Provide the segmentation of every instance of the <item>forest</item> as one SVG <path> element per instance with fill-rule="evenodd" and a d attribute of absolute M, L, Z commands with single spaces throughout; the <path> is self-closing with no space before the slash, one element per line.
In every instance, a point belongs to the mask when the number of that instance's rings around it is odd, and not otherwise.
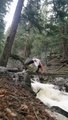
<path fill-rule="evenodd" d="M 14 43 L 10 44 L 11 49 L 10 51 L 11 51 L 9 55 L 10 57 L 10 54 L 13 54 L 21 56 L 25 59 L 28 57 L 31 57 L 36 56 L 40 58 L 45 61 L 45 63 L 53 56 L 58 58 L 59 60 L 66 61 L 68 60 L 68 1 L 66 0 L 36 0 L 28 0 L 26 7 L 25 8 L 23 4 L 22 6 L 22 10 L 20 19 L 17 31 L 14 39 Z M 6 37 L 10 35 L 9 31 L 11 31 L 11 27 L 9 27 L 6 33 L 4 33 L 5 27 L 4 17 L 7 11 L 7 6 L 9 6 L 12 1 L 8 0 L 1 2 L 0 7 L 1 11 L 0 9 L 0 56 L 2 55 L 4 48 L 6 40 Z M 6 52 L 7 53 L 9 52 L 8 48 Z M 14 29 L 13 27 L 12 29 Z"/>
<path fill-rule="evenodd" d="M 9 11 L 11 6 L 11 4 L 15 0 L 0 0 L 0 99 L 1 97 L 0 104 L 0 119 L 5 120 L 58 120 L 62 120 L 63 116 L 63 120 L 67 120 L 68 118 L 68 107 L 67 109 L 68 102 L 64 100 L 68 100 L 68 0 L 27 0 L 26 5 L 24 5 L 25 0 L 18 0 L 18 1 L 13 18 L 11 26 L 8 27 L 7 31 L 5 31 L 6 23 L 4 19 L 6 15 Z M 33 67 L 26 68 L 24 64 L 26 60 L 34 58 L 35 57 L 41 60 L 45 68 L 45 73 L 36 73 L 35 70 L 33 72 Z M 41 97 L 45 91 L 43 86 L 42 83 L 46 86 L 47 94 L 46 94 L 48 98 L 45 97 L 47 101 L 47 104 L 43 98 L 44 97 Z M 49 87 L 49 83 L 50 84 L 55 86 L 50 86 L 51 91 L 51 95 L 52 95 L 56 94 L 53 99 L 50 95 Z M 52 89 L 58 89 L 60 92 L 61 90 L 60 95 L 62 96 L 56 95 L 59 93 L 55 91 Z M 59 112 L 63 115 L 61 118 L 61 115 L 57 115 L 52 112 Z M 30 86 L 35 84 L 37 88 L 34 90 L 34 86 Z M 37 93 L 41 90 L 43 90 L 40 94 L 41 96 Z M 38 79 L 40 80 L 39 83 L 34 84 L 36 83 Z M 57 84 L 58 88 L 56 88 L 55 84 L 56 86 Z M 59 103 L 59 105 L 57 101 L 61 101 Z M 35 91 L 36 89 L 39 91 Z M 48 100 L 51 99 L 52 101 Z M 24 71 L 25 68 L 25 73 Z M 52 104 L 53 101 L 53 106 Z"/>

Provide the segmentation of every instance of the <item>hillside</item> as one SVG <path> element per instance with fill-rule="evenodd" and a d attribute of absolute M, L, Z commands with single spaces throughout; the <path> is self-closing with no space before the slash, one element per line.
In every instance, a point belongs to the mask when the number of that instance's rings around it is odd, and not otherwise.
<path fill-rule="evenodd" d="M 30 91 L 19 83 L 17 86 L 14 84 L 13 80 L 7 77 L 5 77 L 1 76 L 0 79 L 0 120 L 55 120 L 55 118 L 46 111 L 48 110 L 44 110 L 48 108 L 47 107 L 43 105 L 44 104 L 37 99 L 35 97 Z"/>

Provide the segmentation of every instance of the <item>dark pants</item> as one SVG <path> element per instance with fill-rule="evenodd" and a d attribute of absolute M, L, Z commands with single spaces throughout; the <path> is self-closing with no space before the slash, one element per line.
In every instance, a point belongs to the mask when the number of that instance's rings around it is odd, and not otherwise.
<path fill-rule="evenodd" d="M 27 66 L 34 63 L 34 62 L 35 61 L 31 60 L 25 63 L 25 69 L 29 68 Z"/>
<path fill-rule="evenodd" d="M 35 63 L 33 62 L 35 61 L 31 60 L 29 61 L 24 65 L 29 65 Z"/>

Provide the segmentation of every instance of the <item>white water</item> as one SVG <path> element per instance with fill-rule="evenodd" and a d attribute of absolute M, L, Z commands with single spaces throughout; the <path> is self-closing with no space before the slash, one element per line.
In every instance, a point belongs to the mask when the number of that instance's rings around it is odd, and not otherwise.
<path fill-rule="evenodd" d="M 35 81 L 32 82 L 34 83 L 31 83 L 32 88 L 35 93 L 37 93 L 37 94 L 36 98 L 40 99 L 43 103 L 49 107 L 56 106 L 60 107 L 62 109 L 67 112 L 68 112 L 68 93 L 63 91 L 58 90 L 56 86 L 52 84 L 45 84 Z"/>

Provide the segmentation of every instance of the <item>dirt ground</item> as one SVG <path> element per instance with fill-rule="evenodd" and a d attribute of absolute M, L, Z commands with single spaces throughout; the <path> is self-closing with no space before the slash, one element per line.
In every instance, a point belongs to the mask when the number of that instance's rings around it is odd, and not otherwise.
<path fill-rule="evenodd" d="M 46 111 L 45 112 L 46 106 L 44 106 L 42 102 L 41 102 L 37 99 L 35 97 L 29 90 L 25 88 L 19 83 L 17 86 L 15 85 L 13 80 L 9 78 L 5 77 L 2 77 L 1 75 L 0 80 L 0 120 L 55 120 L 55 118 L 47 112 Z"/>

